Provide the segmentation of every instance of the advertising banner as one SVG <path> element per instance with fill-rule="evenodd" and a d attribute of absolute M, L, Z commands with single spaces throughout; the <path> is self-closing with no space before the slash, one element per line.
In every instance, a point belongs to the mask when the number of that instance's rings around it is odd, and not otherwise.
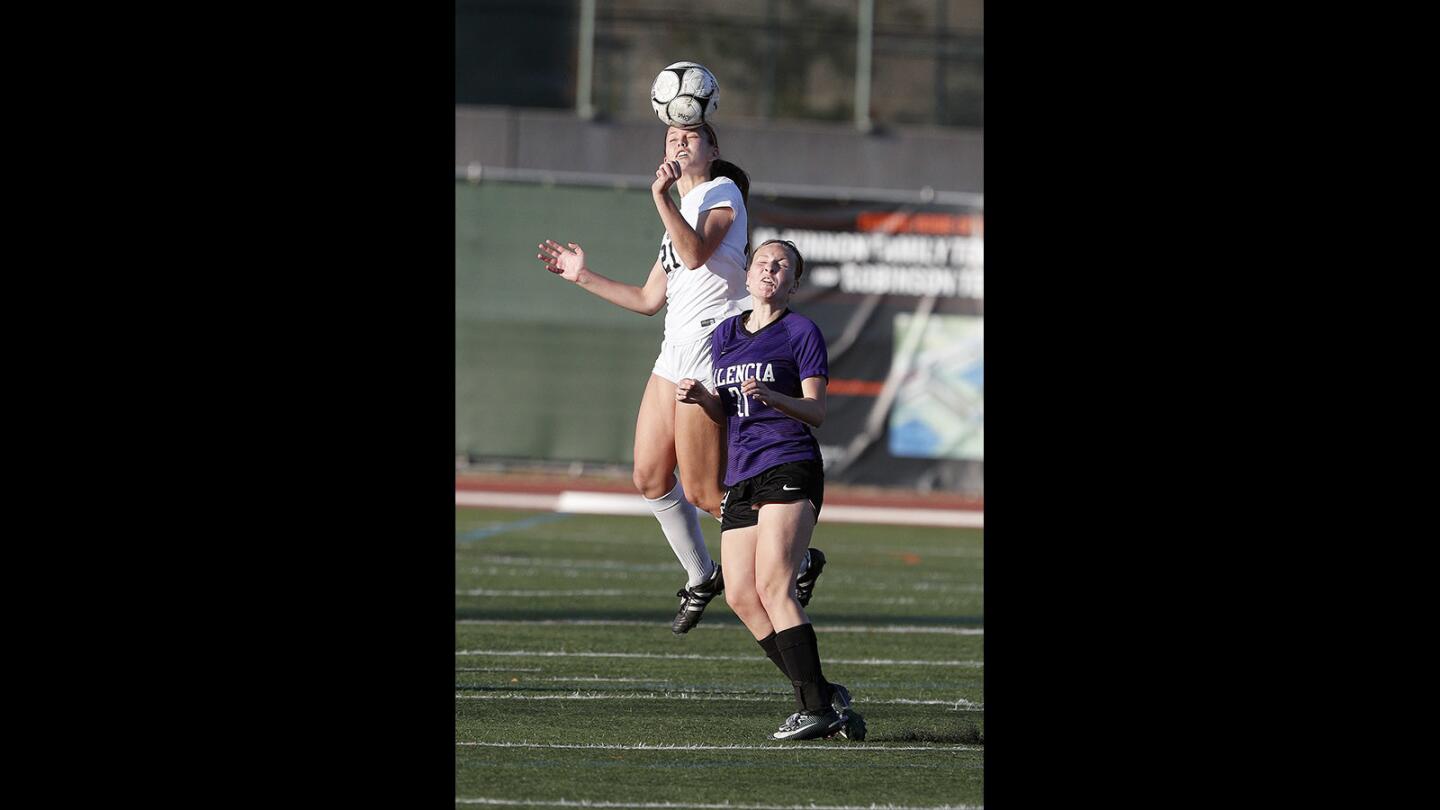
<path fill-rule="evenodd" d="M 851 484 L 918 487 L 983 497 L 984 422 L 983 210 L 936 204 L 885 204 L 780 198 L 753 194 L 748 204 L 753 246 L 773 238 L 792 240 L 805 258 L 806 273 L 791 305 L 821 326 L 829 347 L 831 372 L 826 423 L 815 432 L 822 445 L 829 480 Z"/>

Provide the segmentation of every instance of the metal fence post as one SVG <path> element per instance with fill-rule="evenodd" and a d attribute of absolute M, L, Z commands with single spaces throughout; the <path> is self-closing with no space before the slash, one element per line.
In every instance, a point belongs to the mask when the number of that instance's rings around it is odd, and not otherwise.
<path fill-rule="evenodd" d="M 861 132 L 868 133 L 874 128 L 870 115 L 870 108 L 874 15 L 874 0 L 859 0 L 859 9 L 857 31 L 857 63 L 855 85 L 855 126 Z"/>
<path fill-rule="evenodd" d="M 596 0 L 581 0 L 578 45 L 576 103 L 577 113 L 580 118 L 587 120 L 593 119 L 595 115 L 592 92 L 596 4 Z"/>

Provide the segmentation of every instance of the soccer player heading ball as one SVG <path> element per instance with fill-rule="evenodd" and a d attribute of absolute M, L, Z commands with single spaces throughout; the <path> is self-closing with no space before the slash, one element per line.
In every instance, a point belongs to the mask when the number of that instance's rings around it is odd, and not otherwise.
<path fill-rule="evenodd" d="M 717 134 L 708 123 L 692 129 L 667 127 L 664 154 L 651 186 L 652 198 L 664 230 L 658 257 L 642 287 L 615 281 L 590 269 L 580 244 L 540 243 L 538 257 L 551 272 L 616 305 L 649 316 L 666 307 L 664 339 L 641 400 L 635 430 L 633 481 L 655 516 L 687 576 L 671 631 L 680 636 L 696 625 L 708 603 L 725 589 L 723 574 L 705 546 L 696 506 L 720 519 L 723 494 L 720 479 L 725 466 L 723 427 L 706 416 L 699 406 L 676 401 L 676 382 L 686 378 L 708 379 L 711 375 L 710 336 L 718 323 L 741 312 L 746 297 L 744 260 L 748 249 L 746 203 L 750 178 L 739 166 L 721 159 Z M 790 582 L 807 604 L 824 561 L 817 549 L 814 564 Z M 681 198 L 678 208 L 668 190 L 677 186 Z"/>
<path fill-rule="evenodd" d="M 814 629 L 792 584 L 804 559 L 823 502 L 824 478 L 819 445 L 810 430 L 825 421 L 828 356 L 823 334 L 811 320 L 788 309 L 789 300 L 804 272 L 804 260 L 792 242 L 770 239 L 752 253 L 746 285 L 755 303 L 754 309 L 726 319 L 711 335 L 712 377 L 682 379 L 675 388 L 678 402 L 698 404 L 715 423 L 727 426 L 728 451 L 721 539 L 728 580 L 727 602 L 794 689 L 797 711 L 784 721 L 772 738 L 802 740 L 835 735 L 864 740 L 865 720 L 852 709 L 848 689 L 824 679 Z M 824 565 L 824 556 L 814 550 L 816 568 Z"/>

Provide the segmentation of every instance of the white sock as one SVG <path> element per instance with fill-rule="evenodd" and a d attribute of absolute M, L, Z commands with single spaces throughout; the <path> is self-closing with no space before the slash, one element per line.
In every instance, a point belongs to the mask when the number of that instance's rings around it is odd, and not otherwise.
<path fill-rule="evenodd" d="M 708 552 L 701 529 L 697 509 L 687 501 L 678 478 L 675 486 L 670 492 L 658 499 L 643 498 L 656 517 L 672 549 L 688 576 L 687 588 L 696 586 L 708 580 L 715 566 Z"/>

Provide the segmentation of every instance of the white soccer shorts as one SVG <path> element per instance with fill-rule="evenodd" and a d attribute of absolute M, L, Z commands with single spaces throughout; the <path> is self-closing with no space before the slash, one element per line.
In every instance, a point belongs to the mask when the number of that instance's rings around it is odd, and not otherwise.
<path fill-rule="evenodd" d="M 662 341 L 660 352 L 652 369 L 652 373 L 674 384 L 687 377 L 698 380 L 710 390 L 712 386 L 711 338 L 709 334 L 701 338 L 688 343 L 674 344 L 668 341 Z"/>

